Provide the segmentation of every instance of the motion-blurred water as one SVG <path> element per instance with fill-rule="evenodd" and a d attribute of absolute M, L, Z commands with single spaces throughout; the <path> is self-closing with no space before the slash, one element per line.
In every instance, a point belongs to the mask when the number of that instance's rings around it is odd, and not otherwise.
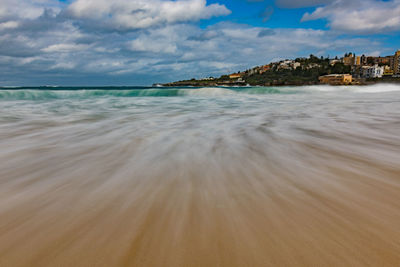
<path fill-rule="evenodd" d="M 266 88 L 262 87 L 236 88 L 80 88 L 24 88 L 0 90 L 0 266 L 400 266 L 400 85 L 375 85 L 364 87 L 331 87 L 327 86 Z"/>

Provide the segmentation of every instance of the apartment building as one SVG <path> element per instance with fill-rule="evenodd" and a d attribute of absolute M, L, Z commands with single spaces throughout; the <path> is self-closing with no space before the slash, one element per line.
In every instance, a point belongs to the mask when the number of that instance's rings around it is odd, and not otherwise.
<path fill-rule="evenodd" d="M 399 50 L 395 53 L 393 61 L 393 71 L 395 75 L 399 75 L 400 73 L 400 50 Z"/>

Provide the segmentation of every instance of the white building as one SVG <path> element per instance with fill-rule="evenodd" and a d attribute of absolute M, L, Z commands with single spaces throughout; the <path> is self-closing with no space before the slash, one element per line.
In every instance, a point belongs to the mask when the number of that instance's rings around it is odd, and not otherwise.
<path fill-rule="evenodd" d="M 330 61 L 330 65 L 333 66 L 337 63 L 341 63 L 341 60 L 337 59 L 331 59 Z"/>
<path fill-rule="evenodd" d="M 363 78 L 382 78 L 382 77 L 384 73 L 384 67 L 382 66 L 378 66 L 377 64 L 373 66 L 363 66 L 362 69 L 362 73 L 361 73 Z"/>
<path fill-rule="evenodd" d="M 280 64 L 278 68 L 279 69 L 285 69 L 289 70 L 296 69 L 296 68 L 301 66 L 302 65 L 298 62 L 296 62 L 292 60 L 287 60 L 280 62 Z"/>
<path fill-rule="evenodd" d="M 321 67 L 321 65 L 316 63 L 312 63 L 308 64 L 306 68 L 308 69 L 317 68 Z"/>
<path fill-rule="evenodd" d="M 295 69 L 296 69 L 301 66 L 301 63 L 299 62 L 293 62 L 292 64 L 292 68 Z"/>

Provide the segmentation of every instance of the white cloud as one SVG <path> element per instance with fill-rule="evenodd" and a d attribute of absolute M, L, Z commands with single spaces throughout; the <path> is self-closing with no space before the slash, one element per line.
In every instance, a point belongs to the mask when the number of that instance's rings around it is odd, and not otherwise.
<path fill-rule="evenodd" d="M 135 40 L 130 42 L 130 44 L 129 48 L 133 51 L 145 52 L 164 53 L 175 53 L 177 50 L 177 46 L 175 45 L 176 44 L 155 42 L 155 40 L 151 39 L 148 37 L 139 37 L 139 38 Z"/>
<path fill-rule="evenodd" d="M 123 0 L 116 0 L 112 1 L 106 0 L 76 0 L 67 8 L 67 14 L 75 19 L 87 20 L 92 23 L 97 22 L 112 29 L 121 30 L 129 30 L 149 28 L 153 26 L 177 23 L 184 22 L 197 21 L 201 19 L 208 19 L 215 16 L 227 15 L 231 13 L 224 5 L 216 4 L 207 5 L 206 0 L 178 0 L 174 1 L 168 0 L 137 0 L 133 1 Z"/>
<path fill-rule="evenodd" d="M 55 0 L 0 0 L 0 19 L 6 19 L 10 17 L 17 17 L 21 19 L 33 19 L 37 18 L 42 15 L 45 9 L 52 10 L 59 13 L 61 5 L 59 1 Z"/>
<path fill-rule="evenodd" d="M 0 30 L 10 29 L 17 28 L 19 25 L 20 24 L 16 21 L 9 21 L 1 23 L 0 24 Z"/>
<path fill-rule="evenodd" d="M 341 35 L 328 30 L 298 29 L 273 29 L 223 22 L 202 29 L 194 21 L 229 13 L 225 6 L 219 4 L 207 5 L 206 0 L 117 0 L 113 1 L 99 0 L 78 0 L 71 2 L 61 3 L 57 0 L 0 0 L 0 80 L 3 85 L 5 80 L 12 85 L 23 79 L 28 83 L 40 77 L 47 82 L 70 84 L 72 80 L 78 83 L 84 81 L 100 84 L 106 81 L 136 84 L 168 81 L 195 77 L 216 76 L 226 73 L 239 71 L 253 66 L 267 63 L 276 57 L 291 58 L 310 54 L 326 55 L 332 51 L 353 51 L 362 50 L 366 52 L 382 51 L 382 45 L 365 38 L 337 37 Z M 369 43 L 366 51 L 364 43 Z M 95 32 L 91 27 L 97 26 Z"/>
<path fill-rule="evenodd" d="M 62 43 L 58 44 L 54 44 L 42 49 L 43 52 L 50 53 L 66 53 L 80 51 L 88 49 L 90 46 L 85 44 L 81 44 L 65 43 Z"/>
<path fill-rule="evenodd" d="M 77 66 L 76 65 L 74 62 L 61 62 L 51 66 L 50 69 L 53 70 L 61 69 L 62 70 L 69 69 L 73 69 Z"/>
<path fill-rule="evenodd" d="M 173 26 L 166 26 L 161 28 L 157 28 L 143 32 L 134 40 L 128 42 L 128 49 L 132 51 L 143 52 L 163 53 L 172 54 L 177 52 L 177 47 L 179 43 L 184 41 L 182 35 L 184 36 L 194 28 L 190 26 L 180 25 L 175 25 Z"/>
<path fill-rule="evenodd" d="M 267 63 L 278 56 L 285 58 L 292 58 L 313 53 L 325 55 L 331 50 L 345 51 L 349 49 L 356 50 L 369 41 L 371 52 L 380 49 L 380 44 L 372 43 L 367 39 L 353 39 L 349 38 L 339 39 L 329 31 L 306 29 L 274 29 L 272 34 L 261 34 L 265 28 L 229 23 L 221 23 L 202 29 L 197 26 L 189 24 L 181 24 L 169 25 L 126 34 L 116 34 L 104 31 L 101 35 L 81 32 L 70 23 L 62 22 L 56 30 L 28 34 L 15 32 L 0 37 L 0 51 L 8 51 L 8 58 L 7 63 L 0 63 L 0 70 L 13 71 L 17 73 L 33 74 L 39 70 L 43 73 L 63 70 L 61 75 L 82 76 L 95 76 L 97 82 L 100 78 L 123 76 L 142 77 L 151 74 L 150 82 L 158 82 L 195 77 L 217 76 L 229 72 L 234 72 L 258 65 Z M 22 51 L 28 51 L 25 57 L 21 58 L 14 57 L 21 55 Z M 13 75 L 17 77 L 26 77 L 19 75 Z M 10 40 L 14 41 L 8 44 Z"/>
<path fill-rule="evenodd" d="M 400 0 L 383 1 L 377 0 L 354 0 L 350 1 L 340 0 L 336 0 L 330 4 L 317 8 L 314 12 L 304 14 L 302 21 L 305 21 L 321 19 L 326 19 L 329 21 L 329 25 L 333 30 L 351 32 L 367 33 L 368 34 L 400 30 Z"/>

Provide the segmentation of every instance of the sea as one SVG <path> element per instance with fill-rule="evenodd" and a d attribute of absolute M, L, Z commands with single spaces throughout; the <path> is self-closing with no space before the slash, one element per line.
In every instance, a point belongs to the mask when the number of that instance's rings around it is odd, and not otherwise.
<path fill-rule="evenodd" d="M 198 88 L 114 87 L 17 87 L 0 89 L 0 266 L 398 266 L 400 262 L 400 84 L 376 84 L 369 86 L 232 87 Z"/>

